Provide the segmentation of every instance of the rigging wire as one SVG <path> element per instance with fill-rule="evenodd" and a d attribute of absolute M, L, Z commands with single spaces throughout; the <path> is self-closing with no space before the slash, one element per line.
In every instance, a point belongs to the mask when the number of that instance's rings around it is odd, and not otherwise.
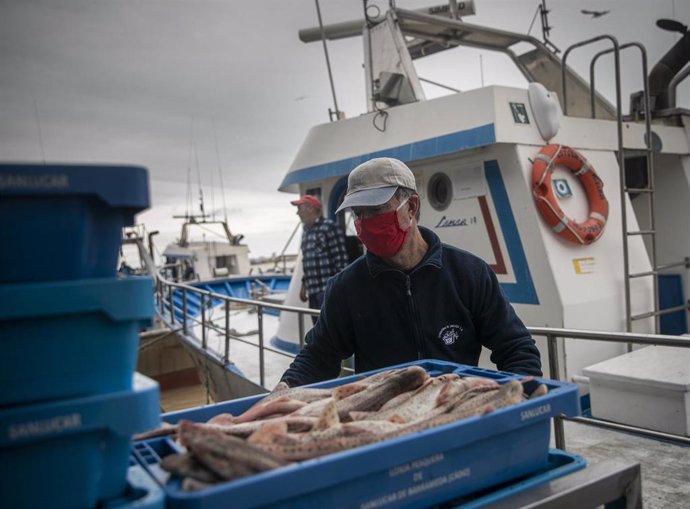
<path fill-rule="evenodd" d="M 196 143 L 194 143 L 194 155 L 197 177 L 199 190 L 200 210 L 203 221 L 205 215 L 204 206 L 203 190 L 202 185 L 200 168 Z"/>
<path fill-rule="evenodd" d="M 461 92 L 461 90 L 443 84 L 438 82 L 427 79 L 421 77 L 417 77 L 420 81 L 428 83 L 454 92 Z"/>
<path fill-rule="evenodd" d="M 215 220 L 215 192 L 214 185 L 213 172 L 209 172 L 210 178 L 211 200 L 211 206 L 212 208 L 211 213 L 211 217 L 214 222 Z"/>
<path fill-rule="evenodd" d="M 216 236 L 223 239 L 226 239 L 225 235 L 217 232 L 209 228 L 205 227 L 200 224 L 195 225 L 200 229 L 205 231 L 212 235 Z"/>
<path fill-rule="evenodd" d="M 537 7 L 535 10 L 535 12 L 531 22 L 529 28 L 527 32 L 527 35 L 530 35 L 532 29 L 536 20 L 538 13 L 539 15 L 540 9 L 540 5 L 537 5 Z"/>
<path fill-rule="evenodd" d="M 192 156 L 194 133 L 194 120 L 192 117 L 190 125 L 190 141 L 188 157 L 187 170 L 186 202 L 185 217 L 189 217 L 192 213 L 192 186 L 191 182 L 192 162 Z"/>
<path fill-rule="evenodd" d="M 221 191 L 223 207 L 224 216 L 224 220 L 227 224 L 228 219 L 227 214 L 227 206 L 226 202 L 222 171 L 220 160 L 218 143 L 218 139 L 215 121 L 215 117 L 212 117 L 212 123 L 214 135 L 215 148 L 217 160 Z"/>
<path fill-rule="evenodd" d="M 329 78 L 330 85 L 334 104 L 336 121 L 340 118 L 340 111 L 338 107 L 336 94 L 333 79 L 327 45 L 325 31 L 322 20 L 319 2 L 319 0 L 315 0 L 315 2 L 323 46 L 325 55 Z M 329 116 L 331 121 L 334 120 L 329 109 Z"/>

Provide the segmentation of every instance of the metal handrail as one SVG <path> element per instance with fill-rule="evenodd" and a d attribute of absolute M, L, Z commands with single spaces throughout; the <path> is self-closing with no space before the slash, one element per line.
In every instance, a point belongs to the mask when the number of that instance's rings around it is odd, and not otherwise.
<path fill-rule="evenodd" d="M 226 325 L 224 329 L 225 348 L 223 354 L 205 350 L 207 354 L 225 363 L 229 362 L 229 349 L 230 339 L 259 348 L 260 379 L 262 387 L 265 382 L 264 353 L 269 352 L 293 358 L 293 354 L 267 346 L 264 342 L 263 333 L 263 308 L 269 308 L 298 314 L 300 326 L 300 337 L 302 337 L 302 315 L 318 316 L 319 311 L 311 309 L 235 297 L 215 293 L 185 284 L 172 282 L 159 277 L 156 285 L 160 303 L 161 315 L 165 315 L 164 306 L 169 305 L 171 316 L 176 312 L 172 297 L 174 288 L 182 289 L 182 297 L 186 300 L 188 292 L 199 293 L 206 301 L 223 300 L 226 317 Z M 560 380 L 559 354 L 558 339 L 567 340 L 588 340 L 630 344 L 653 345 L 690 348 L 690 337 L 641 333 L 599 331 L 544 327 L 527 327 L 530 335 L 546 337 L 549 370 L 551 379 Z M 257 317 L 259 324 L 259 344 L 244 340 L 229 333 L 228 311 L 230 303 L 237 303 L 256 307 L 260 310 Z M 619 425 L 591 418 L 570 418 L 558 415 L 554 420 L 554 437 L 557 448 L 565 450 L 565 438 L 563 421 L 568 420 L 601 427 L 631 431 L 658 439 L 663 434 L 635 426 Z M 686 445 L 690 445 L 690 439 L 664 433 L 662 438 Z M 212 322 L 206 319 L 203 308 L 200 319 L 186 318 L 197 323 L 201 323 L 203 327 L 213 327 Z M 353 372 L 351 368 L 342 367 L 344 372 Z"/>
<path fill-rule="evenodd" d="M 668 94 L 669 108 L 676 108 L 676 89 L 678 85 L 690 75 L 690 65 L 686 65 L 683 69 L 674 76 L 669 83 L 668 88 Z"/>
<path fill-rule="evenodd" d="M 652 273 L 644 275 L 654 275 L 657 268 L 656 225 L 654 199 L 655 182 L 654 159 L 654 153 L 652 145 L 651 111 L 647 59 L 647 53 L 645 47 L 637 42 L 631 42 L 620 45 L 618 51 L 632 47 L 639 49 L 641 55 L 642 71 L 644 116 L 645 118 L 646 172 L 648 192 L 645 194 L 648 206 L 648 219 L 649 231 L 641 232 L 628 232 L 627 223 L 623 223 L 623 235 L 648 234 L 651 238 L 651 257 Z M 597 60 L 603 55 L 610 53 L 616 49 L 610 48 L 598 53 L 593 57 L 590 66 L 590 98 L 592 118 L 595 118 L 595 76 L 594 71 Z M 654 300 L 654 309 L 652 314 L 646 317 L 655 317 L 655 331 L 660 329 L 659 315 L 664 314 L 659 312 L 659 297 L 658 280 L 655 276 L 652 281 Z M 620 184 L 624 191 L 630 192 L 624 179 Z M 640 315 L 634 316 L 630 313 L 629 318 L 630 322 L 640 319 Z M 626 265 L 625 270 L 626 278 L 631 279 L 630 269 Z"/>
<path fill-rule="evenodd" d="M 169 317 L 171 326 L 176 323 L 175 314 L 176 310 L 182 310 L 182 329 L 184 334 L 188 336 L 190 330 L 189 321 L 201 325 L 201 347 L 206 353 L 216 357 L 225 364 L 230 362 L 230 339 L 258 348 L 260 385 L 265 386 L 265 362 L 264 355 L 266 351 L 290 357 L 295 355 L 265 345 L 263 322 L 263 314 L 265 309 L 271 309 L 288 312 L 292 312 L 298 314 L 300 349 L 304 343 L 304 334 L 303 315 L 318 316 L 319 311 L 312 309 L 230 296 L 216 293 L 184 283 L 174 282 L 167 279 L 160 273 L 155 276 L 156 282 L 156 299 L 162 318 Z M 230 304 L 235 304 L 253 307 L 257 308 L 258 336 L 258 345 L 230 334 Z M 206 307 L 215 301 L 222 301 L 225 317 L 225 326 L 223 330 L 223 352 L 216 355 L 208 347 L 207 329 L 215 328 L 211 320 L 207 319 Z M 200 316 L 196 320 L 188 314 L 188 301 L 190 293 L 198 294 L 200 303 Z M 174 301 L 175 290 L 179 290 L 182 299 L 181 308 L 176 305 Z"/>
<path fill-rule="evenodd" d="M 566 117 L 568 106 L 567 101 L 566 64 L 567 58 L 572 50 L 603 40 L 608 40 L 612 43 L 614 55 L 615 86 L 616 92 L 616 116 L 617 138 L 617 155 L 619 167 L 620 190 L 619 194 L 621 204 L 625 205 L 625 189 L 626 185 L 625 164 L 623 149 L 622 108 L 620 71 L 620 47 L 617 39 L 610 35 L 602 35 L 572 45 L 565 51 L 562 58 L 561 83 L 563 102 L 563 113 Z M 626 276 L 629 272 L 629 251 L 627 240 L 623 243 L 623 265 L 626 277 L 624 277 L 624 291 L 626 315 L 626 329 L 629 333 L 632 329 L 631 310 L 630 279 Z M 621 222 L 625 234 L 627 230 L 627 213 L 626 206 L 621 206 Z"/>
<path fill-rule="evenodd" d="M 527 327 L 533 336 L 545 336 L 547 340 L 547 348 L 550 376 L 556 380 L 560 380 L 560 370 L 558 358 L 558 338 L 565 339 L 591 340 L 629 344 L 636 344 L 666 346 L 690 348 L 690 337 L 654 334 L 647 334 L 624 332 L 608 332 L 584 330 L 537 327 Z M 554 438 L 556 447 L 565 451 L 565 435 L 563 425 L 563 419 L 571 420 L 587 424 L 610 428 L 615 427 L 606 421 L 600 421 L 596 419 L 567 418 L 563 416 L 556 416 L 554 420 Z M 659 433 L 651 430 L 634 426 L 621 425 L 617 428 L 656 438 L 660 437 Z M 690 445 L 690 439 L 683 437 L 669 434 L 665 434 L 664 438 L 686 445 Z"/>

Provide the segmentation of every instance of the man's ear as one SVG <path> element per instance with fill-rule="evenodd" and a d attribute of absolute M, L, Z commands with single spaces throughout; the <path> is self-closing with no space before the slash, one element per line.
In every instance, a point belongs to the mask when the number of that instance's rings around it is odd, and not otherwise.
<path fill-rule="evenodd" d="M 415 193 L 410 198 L 410 202 L 412 203 L 413 209 L 412 208 L 414 220 L 418 223 L 419 221 L 420 216 L 421 200 L 419 194 Z"/>
<path fill-rule="evenodd" d="M 417 194 L 412 194 L 409 199 L 408 202 L 411 206 L 411 210 L 413 217 L 416 217 L 418 213 L 421 204 L 419 195 Z"/>

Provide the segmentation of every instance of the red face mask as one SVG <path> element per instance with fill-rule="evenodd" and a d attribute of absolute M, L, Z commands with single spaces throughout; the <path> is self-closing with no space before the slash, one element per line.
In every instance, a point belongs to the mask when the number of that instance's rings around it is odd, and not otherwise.
<path fill-rule="evenodd" d="M 400 251 L 409 232 L 409 228 L 404 231 L 400 226 L 397 215 L 398 210 L 409 200 L 405 199 L 395 210 L 375 216 L 364 218 L 355 218 L 354 224 L 358 237 L 369 251 L 380 257 L 389 258 L 395 255 Z"/>

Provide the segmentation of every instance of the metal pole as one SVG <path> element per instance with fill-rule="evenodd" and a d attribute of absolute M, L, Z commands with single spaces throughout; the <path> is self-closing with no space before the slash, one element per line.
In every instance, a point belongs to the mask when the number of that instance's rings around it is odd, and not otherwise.
<path fill-rule="evenodd" d="M 225 363 L 229 362 L 230 335 L 230 303 L 227 299 L 224 306 L 225 316 L 225 325 L 224 338 L 225 342 L 224 349 L 224 361 Z"/>
<path fill-rule="evenodd" d="M 173 288 L 172 286 L 168 286 L 168 293 L 169 307 L 171 324 L 174 325 L 175 321 L 174 314 L 173 293 Z"/>
<path fill-rule="evenodd" d="M 205 300 L 205 293 L 200 293 L 201 301 L 200 299 L 201 313 L 202 337 L 202 349 L 205 351 L 207 348 L 207 336 L 206 323 Z"/>
<path fill-rule="evenodd" d="M 298 328 L 299 340 L 300 350 L 303 348 L 304 344 L 304 331 L 303 316 L 304 316 L 302 312 L 298 312 Z"/>
<path fill-rule="evenodd" d="M 157 278 L 156 283 L 156 304 L 159 309 L 162 308 L 162 287 L 163 285 L 161 280 Z"/>
<path fill-rule="evenodd" d="M 263 308 L 260 304 L 257 307 L 258 333 L 259 331 L 259 355 L 260 377 L 260 385 L 265 387 L 265 369 L 264 348 L 263 325 Z"/>
<path fill-rule="evenodd" d="M 576 417 L 566 417 L 563 419 L 570 421 L 606 429 L 634 433 L 659 440 L 673 442 L 685 446 L 690 446 L 690 437 L 672 434 L 654 430 L 608 421 L 604 421 L 592 418 L 578 416 Z"/>
<path fill-rule="evenodd" d="M 594 56 L 590 65 L 590 95 L 592 118 L 595 118 L 595 106 L 594 67 L 599 57 L 616 50 L 616 70 L 617 100 L 619 100 L 620 90 L 620 79 L 619 56 L 620 51 L 629 47 L 636 47 L 640 50 L 642 63 L 643 95 L 643 101 L 645 121 L 645 144 L 647 148 L 646 160 L 647 188 L 650 192 L 648 195 L 649 207 L 648 213 L 649 231 L 653 236 L 651 244 L 651 259 L 653 270 L 657 269 L 657 261 L 655 233 L 655 220 L 653 195 L 650 193 L 654 191 L 653 152 L 651 133 L 651 110 L 649 93 L 646 50 L 642 44 L 635 42 L 619 45 L 617 51 L 614 43 L 614 48 L 603 50 Z M 619 166 L 622 152 L 622 122 L 620 100 L 618 105 L 619 141 Z M 659 312 L 658 279 L 655 275 L 653 281 L 654 311 Z M 624 157 L 621 178 L 622 198 L 624 198 L 627 191 L 627 184 L 625 180 L 624 163 Z M 631 311 L 627 301 L 626 306 L 628 310 L 627 330 L 631 332 L 632 326 Z M 655 314 L 655 332 L 659 333 L 660 327 L 659 316 Z M 624 226 L 624 233 L 627 232 L 627 212 L 623 210 Z M 626 295 L 629 295 L 629 282 L 626 276 Z M 624 255 L 627 255 L 627 239 L 624 240 Z M 622 200 L 622 208 L 625 209 L 625 202 Z M 627 348 L 631 352 L 631 345 Z M 627 274 L 627 265 L 625 265 Z"/>
<path fill-rule="evenodd" d="M 668 88 L 668 98 L 669 108 L 676 108 L 676 89 L 679 84 L 690 75 L 690 65 L 686 65 L 683 69 L 674 76 L 669 83 Z"/>
<path fill-rule="evenodd" d="M 340 113 L 337 102 L 336 94 L 333 81 L 329 57 L 327 46 L 326 39 L 325 31 L 323 26 L 320 8 L 318 0 L 315 0 L 315 2 L 321 35 L 322 42 L 323 46 L 327 65 L 329 80 L 333 98 L 336 118 L 338 121 Z"/>
<path fill-rule="evenodd" d="M 576 329 L 567 329 L 543 327 L 528 327 L 530 334 L 534 336 L 542 336 L 555 335 L 562 338 L 574 339 L 593 340 L 617 343 L 633 343 L 647 345 L 657 345 L 690 348 L 690 337 L 669 335 L 638 333 L 614 332 L 607 332 Z"/>
<path fill-rule="evenodd" d="M 572 50 L 607 38 L 613 44 L 614 57 L 616 92 L 616 113 L 618 144 L 618 152 L 617 156 L 619 165 L 621 217 L 624 236 L 623 249 L 623 259 L 626 313 L 626 329 L 629 333 L 632 328 L 630 293 L 630 282 L 627 276 L 629 269 L 629 260 L 628 245 L 626 236 L 627 228 L 627 213 L 625 203 L 626 192 L 625 163 L 623 151 L 622 116 L 622 106 L 620 80 L 620 48 L 616 38 L 609 35 L 602 35 L 570 46 L 564 53 L 562 60 L 561 77 L 563 104 L 563 114 L 567 115 L 566 61 L 569 54 Z"/>
<path fill-rule="evenodd" d="M 687 306 L 686 315 L 688 319 L 688 323 L 690 323 L 690 257 L 685 257 L 686 279 L 686 284 L 685 286 L 687 294 L 684 295 L 684 301 Z"/>
<path fill-rule="evenodd" d="M 550 377 L 555 380 L 560 380 L 558 354 L 558 350 L 557 337 L 552 334 L 547 334 L 547 347 Z M 554 437 L 556 448 L 563 450 L 565 450 L 565 434 L 562 416 L 555 416 L 553 424 L 554 426 Z"/>
<path fill-rule="evenodd" d="M 188 289 L 184 288 L 182 289 L 183 295 L 183 314 L 182 318 L 183 322 L 183 330 L 184 334 L 188 334 L 187 315 L 187 290 Z"/>

